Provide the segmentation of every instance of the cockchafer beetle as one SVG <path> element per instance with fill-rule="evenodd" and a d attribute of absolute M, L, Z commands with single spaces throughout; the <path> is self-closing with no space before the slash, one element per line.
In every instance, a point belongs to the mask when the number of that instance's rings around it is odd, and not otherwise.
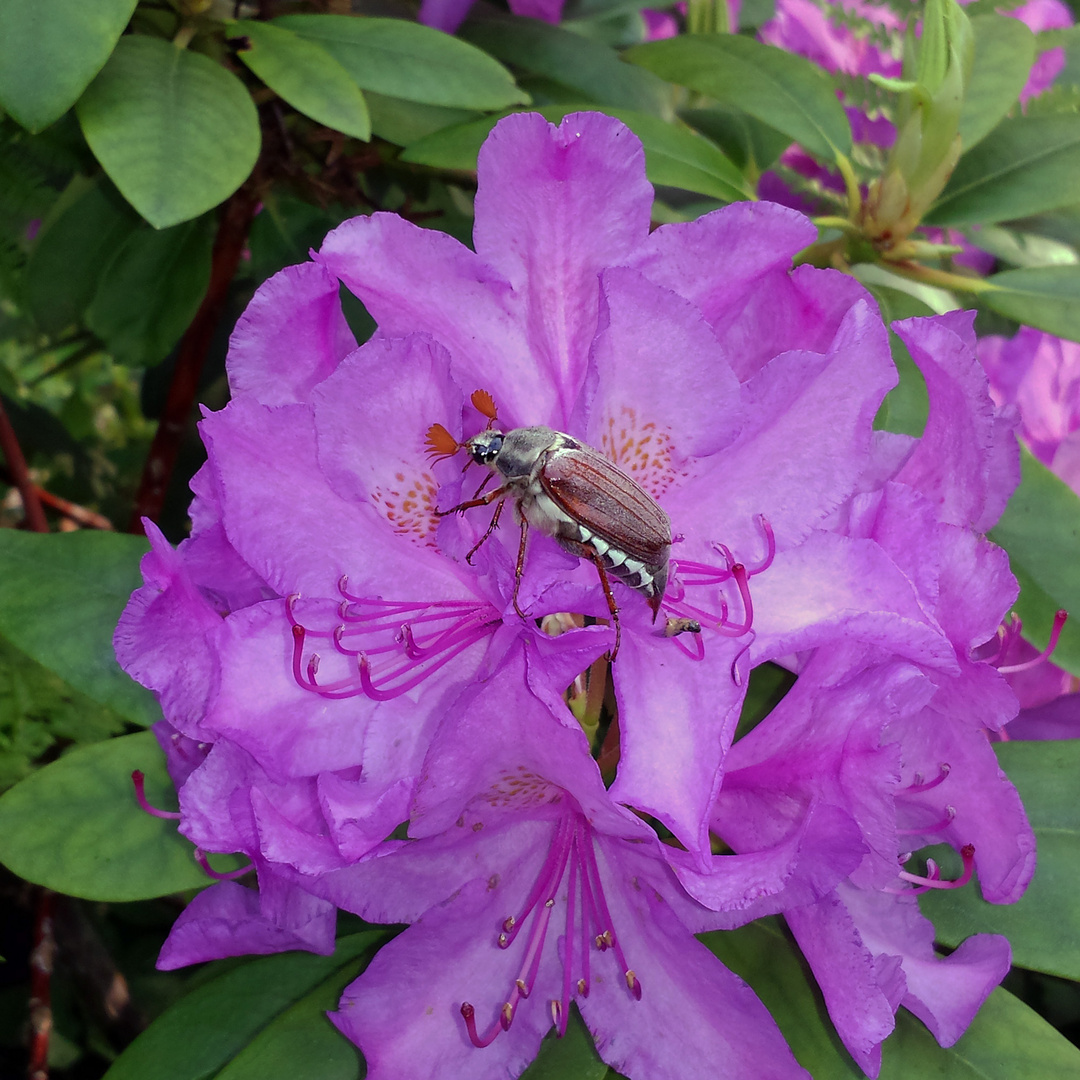
<path fill-rule="evenodd" d="M 489 420 L 486 429 L 460 443 L 441 424 L 433 424 L 425 439 L 434 458 L 450 457 L 465 448 L 473 460 L 503 480 L 499 488 L 481 497 L 488 476 L 473 498 L 437 514 L 442 516 L 499 501 L 487 530 L 466 556 L 467 562 L 496 529 L 507 497 L 514 501 L 521 529 L 513 595 L 514 610 L 524 619 L 518 600 L 529 527 L 555 539 L 565 551 L 595 564 L 616 634 L 611 660 L 617 655 L 621 638 L 617 605 L 608 578 L 609 572 L 646 597 L 655 621 L 667 584 L 672 530 L 666 513 L 644 489 L 600 453 L 570 436 L 545 426 L 520 427 L 504 432 L 496 429 L 497 409 L 489 392 L 477 389 L 471 396 L 472 405 Z"/>

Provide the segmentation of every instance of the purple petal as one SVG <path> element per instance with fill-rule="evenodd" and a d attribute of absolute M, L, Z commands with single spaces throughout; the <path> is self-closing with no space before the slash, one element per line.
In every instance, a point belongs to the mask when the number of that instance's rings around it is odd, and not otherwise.
<path fill-rule="evenodd" d="M 732 441 L 742 420 L 739 385 L 711 331 L 698 312 L 677 294 L 652 284 L 637 271 L 611 268 L 603 273 L 599 332 L 592 350 L 590 376 L 596 390 L 589 396 L 587 442 L 601 451 L 654 495 L 660 495 L 667 476 L 677 476 L 687 459 L 712 454 Z M 662 368 L 656 363 L 659 356 L 668 358 Z"/>
<path fill-rule="evenodd" d="M 756 918 L 814 902 L 826 894 L 858 867 L 866 850 L 859 827 L 848 813 L 835 806 L 813 805 L 789 837 L 764 850 L 714 857 L 710 873 L 702 873 L 679 859 L 675 864 L 677 876 L 690 895 L 714 912 L 731 913 L 729 917 L 711 921 L 708 927 L 729 929 L 746 924 Z"/>
<path fill-rule="evenodd" d="M 500 923 L 521 904 L 531 880 L 496 878 L 472 881 L 446 902 L 434 907 L 405 932 L 381 949 L 363 974 L 346 989 L 332 1021 L 364 1052 L 369 1080 L 438 1080 L 455 1075 L 476 1080 L 500 1080 L 518 1075 L 536 1057 L 542 1037 L 552 1023 L 546 994 L 537 985 L 532 999 L 520 1003 L 509 1031 L 501 1032 L 489 1046 L 479 1050 L 471 1044 L 459 1008 L 466 999 L 475 1005 L 477 1026 L 482 1032 L 494 1021 L 511 990 L 522 962 L 518 949 L 499 949 L 495 941 Z M 549 933 L 539 980 L 547 991 L 559 985 L 553 935 Z"/>
<path fill-rule="evenodd" d="M 725 542 L 741 556 L 761 548 L 761 536 L 755 518 L 762 513 L 772 525 L 780 551 L 801 539 L 852 491 L 868 459 L 872 418 L 896 377 L 882 323 L 874 310 L 861 301 L 849 312 L 827 353 L 791 352 L 773 358 L 744 388 L 744 408 L 748 423 L 736 443 L 712 460 L 710 470 L 680 490 L 669 506 L 675 530 Z"/>
<path fill-rule="evenodd" d="M 605 896 L 626 958 L 642 988 L 641 1000 L 635 1000 L 615 972 L 577 1003 L 602 1058 L 621 1074 L 670 1080 L 806 1080 L 808 1074 L 799 1066 L 764 1005 L 743 981 L 725 968 L 706 947 L 695 940 L 652 887 L 634 888 L 628 872 L 635 866 L 631 858 L 621 867 L 622 851 L 613 843 L 599 842 L 609 868 Z"/>
<path fill-rule="evenodd" d="M 207 699 L 217 680 L 218 661 L 206 638 L 218 629 L 221 619 L 198 591 L 181 559 L 154 524 L 147 520 L 144 525 L 152 548 L 142 559 L 141 569 L 146 584 L 132 594 L 114 633 L 114 646 L 119 664 L 136 680 L 157 693 L 165 717 L 183 733 L 197 739 L 202 738 L 200 724 Z"/>
<path fill-rule="evenodd" d="M 411 582 L 417 599 L 438 599 L 471 594 L 461 587 L 448 562 L 419 545 L 401 544 L 384 518 L 370 508 L 336 495 L 323 478 L 315 456 L 317 441 L 311 410 L 304 406 L 283 406 L 272 410 L 243 399 L 204 419 L 202 429 L 222 494 L 222 512 L 229 541 L 246 562 L 281 595 L 296 593 L 340 599 L 338 584 L 343 575 L 354 581 Z"/>
<path fill-rule="evenodd" d="M 868 892 L 845 887 L 840 892 L 856 924 L 863 942 L 877 956 L 897 957 L 901 959 L 907 990 L 901 1003 L 924 1022 L 942 1046 L 951 1046 L 960 1038 L 985 1000 L 1008 972 L 1010 965 L 1010 948 L 1007 939 L 999 935 L 981 934 L 970 937 L 946 958 L 934 951 L 934 927 L 921 915 L 915 898 Z"/>
<path fill-rule="evenodd" d="M 417 18 L 420 23 L 451 34 L 456 31 L 472 6 L 473 0 L 422 0 L 419 13 Z"/>
<path fill-rule="evenodd" d="M 831 641 L 860 641 L 876 645 L 906 658 L 948 671 L 958 670 L 952 645 L 924 611 L 909 581 L 875 542 L 816 533 L 796 549 L 778 554 L 772 566 L 751 581 L 756 639 L 751 651 L 756 663 Z"/>
<path fill-rule="evenodd" d="M 380 336 L 401 337 L 426 332 L 449 351 L 456 380 L 469 394 L 478 387 L 492 392 L 505 424 L 512 426 L 555 420 L 557 395 L 545 370 L 534 361 L 520 315 L 521 301 L 509 284 L 479 256 L 445 233 L 421 228 L 393 214 L 381 213 L 349 220 L 328 235 L 317 258 L 359 297 L 379 326 Z"/>
<path fill-rule="evenodd" d="M 312 262 L 285 268 L 261 285 L 232 332 L 227 365 L 233 398 L 248 395 L 265 406 L 306 402 L 311 389 L 329 375 L 344 356 L 355 349 L 356 343 L 341 311 L 337 280 L 323 267 Z"/>
<path fill-rule="evenodd" d="M 928 778 L 937 775 L 943 763 L 950 766 L 949 777 L 937 788 L 904 799 L 922 814 L 911 813 L 910 828 L 922 828 L 922 822 L 940 820 L 946 803 L 956 811 L 950 822 L 926 835 L 926 842 L 946 840 L 958 849 L 967 843 L 975 847 L 975 863 L 983 898 L 992 903 L 1011 903 L 1020 898 L 1034 874 L 1036 861 L 1035 838 L 1015 788 L 999 766 L 993 749 L 980 726 L 964 722 L 963 703 L 964 687 L 957 687 L 953 700 L 942 700 L 940 694 L 924 712 L 896 724 L 889 735 L 901 741 L 906 767 Z"/>
<path fill-rule="evenodd" d="M 721 781 L 721 763 L 735 731 L 744 690 L 732 680 L 732 663 L 742 645 L 727 638 L 709 640 L 704 661 L 696 661 L 665 639 L 657 640 L 625 631 L 616 666 L 616 693 L 619 706 L 621 754 L 618 775 L 609 792 L 613 799 L 658 817 L 705 866 L 709 857 L 708 821 Z"/>
<path fill-rule="evenodd" d="M 312 395 L 320 465 L 333 490 L 349 502 L 372 502 L 398 537 L 434 549 L 438 482 L 425 458 L 431 453 L 424 436 L 436 421 L 454 430 L 462 411 L 462 394 L 449 378 L 449 358 L 443 348 L 422 334 L 400 339 L 375 338 L 351 355 Z M 451 468 L 452 474 L 460 474 L 459 463 Z"/>
<path fill-rule="evenodd" d="M 335 914 L 333 907 L 298 890 L 290 890 L 288 897 L 275 898 L 267 913 L 260 908 L 260 893 L 232 882 L 220 882 L 198 894 L 178 917 L 159 955 L 157 966 L 160 970 L 171 970 L 190 964 L 223 957 L 250 954 L 264 955 L 300 948 L 324 955 L 333 954 Z"/>
<path fill-rule="evenodd" d="M 985 375 L 975 355 L 972 312 L 957 312 L 944 316 L 910 319 L 894 324 L 894 330 L 901 337 L 925 378 L 931 406 L 926 429 L 914 452 L 896 478 L 924 492 L 940 509 L 943 521 L 985 532 L 997 521 L 1019 479 L 1019 458 L 1010 420 L 996 411 L 990 398 Z"/>
<path fill-rule="evenodd" d="M 527 344 L 537 368 L 558 388 L 561 420 L 553 425 L 563 429 L 585 373 L 589 347 L 597 328 L 599 273 L 605 267 L 624 264 L 647 237 L 653 192 L 645 177 L 643 151 L 639 139 L 619 121 L 599 113 L 571 113 L 556 127 L 534 112 L 506 116 L 494 128 L 479 153 L 474 237 L 477 254 L 507 280 L 520 299 Z"/>
<path fill-rule="evenodd" d="M 900 958 L 895 956 L 875 956 L 862 941 L 855 923 L 839 895 L 835 892 L 815 904 L 785 912 L 785 918 L 815 976 L 838 1034 L 855 1061 L 869 1077 L 877 1077 L 881 1064 L 881 1043 L 895 1028 L 895 1011 L 904 996 L 906 986 Z"/>

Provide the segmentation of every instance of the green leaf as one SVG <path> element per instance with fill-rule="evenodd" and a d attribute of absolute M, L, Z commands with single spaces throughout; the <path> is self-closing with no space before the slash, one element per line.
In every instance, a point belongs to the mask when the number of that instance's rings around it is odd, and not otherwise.
<path fill-rule="evenodd" d="M 151 816 L 138 806 L 130 774 L 137 769 L 144 773 L 147 798 L 151 805 L 164 809 L 176 806 L 176 798 L 160 747 L 151 732 L 142 732 L 75 749 L 19 782 L 0 798 L 0 861 L 24 879 L 73 896 L 109 902 L 146 899 L 211 884 L 211 880 L 194 860 L 191 844 L 177 833 L 175 821 Z"/>
<path fill-rule="evenodd" d="M 126 726 L 124 718 L 114 711 L 86 697 L 0 636 L 0 793 L 33 770 L 35 762 L 58 745 L 98 742 L 123 731 Z"/>
<path fill-rule="evenodd" d="M 477 119 L 480 114 L 473 110 L 453 109 L 416 103 L 399 98 L 389 97 L 369 91 L 367 97 L 373 133 L 379 137 L 398 146 L 406 146 L 438 131 Z"/>
<path fill-rule="evenodd" d="M 721 104 L 734 106 L 783 133 L 817 156 L 831 161 L 839 153 L 850 154 L 852 144 L 849 123 L 828 76 L 820 68 L 804 58 L 741 36 L 724 34 L 696 34 L 648 43 L 628 50 L 627 58 L 669 81 L 713 97 Z"/>
<path fill-rule="evenodd" d="M 454 37 L 419 24 L 396 19 L 315 14 L 282 16 L 272 23 L 321 46 L 336 59 L 360 88 L 419 103 L 469 109 L 499 109 L 528 101 L 507 70 L 482 51 Z"/>
<path fill-rule="evenodd" d="M 895 1033 L 885 1042 L 880 1080 L 912 1080 L 916 1077 L 946 1080 L 1040 1080 L 1080 1076 L 1080 1050 L 1025 1004 L 1005 990 L 997 988 L 984 1004 L 961 1039 L 950 1048 L 941 1048 L 926 1028 L 908 1012 L 900 1010 Z"/>
<path fill-rule="evenodd" d="M 996 989 L 978 1013 L 966 1033 L 953 1047 L 941 1048 L 923 1024 L 902 1008 L 897 1014 L 896 1030 L 884 1043 L 880 1080 L 1033 1080 L 1080 1075 L 1080 1051 L 1029 1008 L 1004 990 Z M 749 982 L 773 1016 L 799 1062 L 818 1080 L 864 1080 L 864 1076 L 839 1042 L 819 994 L 794 947 L 774 920 L 761 920 L 738 930 L 701 935 L 701 939 L 729 968 Z"/>
<path fill-rule="evenodd" d="M 104 268 L 141 221 L 106 179 L 91 186 L 39 234 L 27 266 L 25 284 L 27 302 L 38 326 L 47 333 L 56 334 L 79 321 L 93 297 Z"/>
<path fill-rule="evenodd" d="M 773 164 L 790 143 L 789 137 L 739 109 L 716 106 L 709 108 L 680 109 L 679 117 L 717 144 L 739 168 L 756 177 Z"/>
<path fill-rule="evenodd" d="M 1038 841 L 1038 867 L 1034 878 L 1023 897 L 1015 904 L 995 905 L 984 902 L 973 887 L 955 890 L 930 890 L 919 898 L 923 913 L 935 923 L 937 940 L 954 947 L 971 934 L 984 932 L 1001 933 L 1009 938 L 1015 965 L 1073 979 L 1080 979 L 1080 907 L 1074 902 L 1080 886 L 1080 807 L 1076 795 L 1080 764 L 1080 743 L 1075 740 L 1007 741 L 994 745 L 1002 767 L 1018 789 Z"/>
<path fill-rule="evenodd" d="M 231 195 L 250 174 L 259 153 L 260 135 L 257 111 L 241 81 L 208 57 L 144 35 L 122 38 L 109 61 L 78 102 L 77 115 L 90 148 L 120 191 L 155 228 L 164 228 L 199 216 Z"/>
<path fill-rule="evenodd" d="M 978 222 L 984 224 L 1000 222 L 1065 207 L 1077 201 L 1077 174 L 1080 169 L 1080 116 L 1069 114 L 1005 119 L 969 153 L 964 154 L 939 199 L 926 215 L 925 223 L 937 225 L 959 225 Z"/>
<path fill-rule="evenodd" d="M 995 14 L 982 14 L 971 20 L 975 43 L 974 64 L 966 89 L 959 122 L 963 151 L 967 152 L 992 131 L 1017 102 L 1035 60 L 1036 48 L 1035 36 L 1019 19 Z"/>
<path fill-rule="evenodd" d="M 886 396 L 875 419 L 875 428 L 918 437 L 924 433 L 929 410 L 929 400 L 925 380 L 902 340 L 890 330 L 889 337 L 892 356 L 898 372 L 899 382 Z M 925 315 L 933 312 L 917 309 L 925 307 L 912 297 L 900 293 L 895 296 L 908 300 L 908 308 L 919 306 L 914 310 L 910 310 L 910 315 Z M 909 317 L 905 314 L 892 316 L 887 320 Z M 899 306 L 900 300 L 893 299 L 893 304 Z"/>
<path fill-rule="evenodd" d="M 238 50 L 238 56 L 262 81 L 298 111 L 333 129 L 365 141 L 371 138 L 371 125 L 364 96 L 345 70 L 324 48 L 281 27 L 258 21 L 241 21 L 230 25 L 228 33 L 246 36 L 251 46 Z"/>
<path fill-rule="evenodd" d="M 989 537 L 1008 551 L 1014 571 L 1022 570 L 1051 600 L 1053 608 L 1031 623 L 1025 617 L 1025 634 L 1041 647 L 1046 645 L 1054 609 L 1063 608 L 1075 616 L 1066 623 L 1054 655 L 1054 662 L 1075 674 L 1080 674 L 1080 558 L 1080 497 L 1025 449 L 1021 449 L 1021 482 Z"/>
<path fill-rule="evenodd" d="M 536 74 L 545 76 L 583 95 L 585 100 L 660 116 L 670 112 L 669 89 L 662 80 L 641 68 L 623 63 L 613 49 L 560 27 L 537 20 L 507 16 L 492 16 L 469 21 L 460 32 L 462 37 L 504 62 Z"/>
<path fill-rule="evenodd" d="M 349 1080 L 360 1075 L 358 1053 L 323 1014 L 336 1005 L 341 992 L 364 968 L 364 955 L 387 936 L 385 931 L 372 930 L 340 938 L 334 956 L 324 957 L 298 951 L 252 960 L 203 982 L 161 1015 L 118 1057 L 106 1075 L 106 1080 L 210 1080 L 214 1078 L 273 1080 Z"/>
<path fill-rule="evenodd" d="M 556 1037 L 553 1029 L 543 1038 L 538 1056 L 520 1076 L 520 1080 L 602 1080 L 609 1075 L 607 1066 L 596 1051 L 592 1038 L 582 1020 L 576 1007 L 572 1007 L 565 1036 L 561 1039 Z"/>
<path fill-rule="evenodd" d="M 981 301 L 997 312 L 1060 337 L 1080 342 L 1080 265 L 1015 269 L 996 274 L 986 280 L 998 288 L 981 293 Z"/>
<path fill-rule="evenodd" d="M 191 322 L 207 290 L 210 279 L 215 226 L 210 216 L 157 231 L 144 227 L 131 234 L 107 266 L 86 314 L 87 326 L 104 341 L 116 360 L 134 366 L 151 365 L 163 359 Z"/>
<path fill-rule="evenodd" d="M 711 196 L 726 202 L 752 198 L 744 177 L 717 147 L 689 129 L 671 124 L 652 116 L 606 106 L 602 111 L 623 121 L 642 141 L 645 150 L 647 175 L 653 183 L 673 186 Z M 487 118 L 435 133 L 409 146 L 401 156 L 403 161 L 446 169 L 475 170 L 479 148 L 500 117 Z M 536 110 L 551 122 L 558 122 L 568 114 L 589 109 L 588 105 L 557 105 Z"/>
<path fill-rule="evenodd" d="M 136 6 L 136 0 L 0 0 L 0 105 L 22 125 L 35 133 L 55 121 L 75 103 L 90 82 L 106 63 Z"/>
<path fill-rule="evenodd" d="M 142 584 L 137 562 L 148 546 L 143 537 L 91 531 L 44 535 L 0 529 L 0 632 L 13 644 L 90 698 L 109 706 L 134 723 L 149 725 L 162 716 L 153 695 L 130 679 L 118 666 L 112 650 L 112 632 L 131 592 Z"/>

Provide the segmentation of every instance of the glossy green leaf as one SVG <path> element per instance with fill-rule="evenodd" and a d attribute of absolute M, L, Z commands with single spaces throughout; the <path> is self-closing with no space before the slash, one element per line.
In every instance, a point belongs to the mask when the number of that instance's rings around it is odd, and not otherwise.
<path fill-rule="evenodd" d="M 76 101 L 108 59 L 136 6 L 137 0 L 0 0 L 0 105 L 25 127 L 36 132 L 59 119 Z"/>
<path fill-rule="evenodd" d="M 971 19 L 975 42 L 974 64 L 965 93 L 959 124 L 963 151 L 967 152 L 990 133 L 1016 103 L 1026 82 L 1036 55 L 1036 40 L 1031 31 L 1018 19 L 996 14 L 983 14 Z"/>
<path fill-rule="evenodd" d="M 366 96 L 371 118 L 372 130 L 378 137 L 402 147 L 406 146 L 438 131 L 469 122 L 478 118 L 480 114 L 474 110 L 453 109 L 417 103 L 398 98 L 389 97 L 369 91 Z"/>
<path fill-rule="evenodd" d="M 470 109 L 499 109 L 528 100 L 505 68 L 482 51 L 454 37 L 422 25 L 397 19 L 307 14 L 283 16 L 273 23 L 319 45 L 334 57 L 362 90 L 370 90 L 392 97 L 439 106 Z"/>
<path fill-rule="evenodd" d="M 470 21 L 461 30 L 461 36 L 502 61 L 532 73 L 545 76 L 575 91 L 579 98 L 601 104 L 615 106 L 660 116 L 670 111 L 669 89 L 662 80 L 644 69 L 623 63 L 612 48 L 562 28 L 534 19 L 494 16 Z"/>
<path fill-rule="evenodd" d="M 209 286 L 215 225 L 209 216 L 158 231 L 143 227 L 130 235 L 104 270 L 86 316 L 87 325 L 105 342 L 108 349 L 121 362 L 136 366 L 155 364 L 166 356 L 192 320 Z"/>
<path fill-rule="evenodd" d="M 817 1080 L 866 1080 L 843 1047 L 829 1020 L 816 985 L 809 978 L 796 949 L 784 933 L 778 919 L 761 919 L 736 931 L 721 931 L 700 935 L 701 940 L 730 969 L 750 984 L 774 1018 L 799 1062 Z"/>
<path fill-rule="evenodd" d="M 1005 119 L 969 153 L 964 154 L 939 199 L 925 216 L 926 223 L 938 225 L 989 224 L 1054 210 L 1077 202 L 1077 176 L 1080 171 L 1080 115 L 1066 114 Z"/>
<path fill-rule="evenodd" d="M 89 187 L 62 213 L 39 234 L 27 266 L 25 281 L 26 299 L 37 325 L 47 333 L 56 334 L 79 321 L 93 297 L 105 267 L 141 221 L 106 179 Z"/>
<path fill-rule="evenodd" d="M 790 143 L 789 137 L 739 109 L 716 106 L 707 108 L 681 109 L 679 117 L 717 144 L 736 166 L 755 177 L 771 166 Z"/>
<path fill-rule="evenodd" d="M 543 1039 L 538 1056 L 520 1076 L 520 1080 L 602 1080 L 609 1075 L 608 1068 L 595 1049 L 592 1039 L 580 1016 L 576 1007 L 572 1007 L 565 1036 L 561 1039 L 556 1037 L 553 1028 Z"/>
<path fill-rule="evenodd" d="M 645 150 L 647 175 L 653 183 L 683 188 L 729 202 L 752 197 L 743 176 L 718 148 L 689 129 L 670 124 L 653 116 L 607 107 L 603 111 L 622 120 L 642 141 Z M 436 133 L 408 147 L 402 155 L 403 161 L 427 165 L 438 168 L 469 170 L 475 169 L 479 148 L 499 117 L 487 118 Z M 547 120 L 558 123 L 566 114 L 589 109 L 588 104 L 548 106 L 538 110 Z"/>
<path fill-rule="evenodd" d="M 345 70 L 324 48 L 281 27 L 258 21 L 241 21 L 229 26 L 229 34 L 246 37 L 250 45 L 238 50 L 238 56 L 262 81 L 298 111 L 333 129 L 366 141 L 370 138 L 371 125 L 364 96 Z"/>
<path fill-rule="evenodd" d="M 241 81 L 208 57 L 147 36 L 130 36 L 121 40 L 108 63 L 80 99 L 76 112 L 91 149 L 122 194 L 155 228 L 163 228 L 194 218 L 219 204 L 236 190 L 250 174 L 259 152 L 260 135 L 257 111 Z"/>
<path fill-rule="evenodd" d="M 963 1037 L 953 1047 L 941 1048 L 923 1024 L 902 1008 L 898 1011 L 896 1029 L 883 1045 L 883 1062 L 879 1080 L 1045 1080 L 1049 1077 L 1080 1076 L 1080 1051 L 1029 1008 L 1004 990 L 996 989 L 984 1005 Z M 749 983 L 773 1016 L 801 1065 L 817 1080 L 863 1080 L 864 1076 L 839 1042 L 820 995 L 799 958 L 797 950 L 773 920 L 760 920 L 739 930 L 702 935 L 702 940 L 725 964 Z"/>
<path fill-rule="evenodd" d="M 1015 269 L 999 273 L 987 279 L 998 288 L 981 294 L 981 299 L 988 307 L 1002 314 L 1060 337 L 1080 342 L 1080 265 Z"/>
<path fill-rule="evenodd" d="M 895 1032 L 884 1044 L 883 1065 L 879 1080 L 1005 1080 L 1047 1080 L 1051 1078 L 1080 1077 L 1080 1050 L 1030 1008 L 1007 991 L 998 987 L 984 1004 L 961 1039 L 950 1048 L 941 1048 L 925 1026 L 904 1009 L 900 1011 Z"/>
<path fill-rule="evenodd" d="M 847 117 L 825 72 L 804 58 L 741 36 L 724 34 L 694 34 L 648 43 L 628 50 L 627 58 L 669 81 L 713 97 L 721 104 L 734 106 L 783 133 L 817 156 L 832 161 L 838 151 L 848 155 L 853 145 Z"/>
<path fill-rule="evenodd" d="M 118 713 L 78 692 L 69 684 L 16 648 L 0 634 L 0 793 L 33 771 L 36 762 L 59 746 L 98 742 L 124 731 L 127 723 Z"/>
<path fill-rule="evenodd" d="M 112 708 L 132 722 L 149 725 L 161 717 L 154 696 L 133 682 L 120 668 L 112 652 L 112 633 L 131 592 L 142 584 L 137 562 L 148 546 L 144 538 L 111 533 L 84 531 L 65 534 L 39 535 L 0 529 L 0 631 L 10 642 L 87 696 Z"/>
<path fill-rule="evenodd" d="M 130 774 L 137 769 L 145 773 L 147 801 L 163 809 L 176 808 L 176 798 L 160 747 L 151 732 L 142 732 L 75 749 L 29 776 L 0 797 L 0 862 L 24 879 L 73 896 L 102 901 L 133 901 L 212 884 L 210 879 L 194 860 L 192 844 L 177 833 L 176 821 L 155 817 L 143 811 L 137 803 Z"/>
<path fill-rule="evenodd" d="M 1066 624 L 1054 655 L 1054 662 L 1075 674 L 1080 673 L 1080 497 L 1026 450 L 1021 451 L 1021 482 L 989 537 L 1008 551 L 1013 569 L 1031 579 L 1048 596 L 1052 608 L 1024 617 L 1025 634 L 1042 648 L 1047 642 L 1054 611 L 1062 607 L 1073 615 Z"/>
<path fill-rule="evenodd" d="M 935 923 L 937 940 L 954 947 L 973 933 L 990 932 L 1006 934 L 1012 947 L 1013 964 L 1073 979 L 1080 979 L 1080 906 L 1074 901 L 1080 890 L 1080 801 L 1077 797 L 1077 779 L 1080 775 L 1080 743 L 1075 740 L 1050 740 L 1042 741 L 1017 741 L 995 744 L 1001 766 L 1018 789 L 1038 841 L 1038 861 L 1036 875 L 1022 898 L 1013 905 L 992 905 L 982 900 L 974 887 L 957 890 L 931 890 L 919 898 L 923 913 Z"/>
<path fill-rule="evenodd" d="M 875 428 L 918 437 L 923 434 L 929 411 L 929 399 L 925 381 L 903 341 L 890 330 L 889 337 L 892 356 L 897 369 L 899 380 L 897 386 L 888 392 L 875 419 Z M 912 307 L 919 302 L 901 293 L 898 297 L 904 297 L 909 301 L 908 308 Z M 911 310 L 910 315 L 925 315 L 933 313 L 923 310 Z M 899 308 L 900 300 L 892 299 L 893 305 Z M 900 317 L 909 317 L 905 314 L 901 316 L 894 315 L 888 321 Z"/>
<path fill-rule="evenodd" d="M 323 1013 L 335 1005 L 341 991 L 364 967 L 364 955 L 387 936 L 384 931 L 366 931 L 339 939 L 334 956 L 325 957 L 297 951 L 252 960 L 203 982 L 154 1021 L 111 1066 L 105 1080 L 209 1080 L 213 1078 L 272 1080 L 349 1080 L 360 1075 L 360 1059 L 355 1049 L 332 1025 Z"/>

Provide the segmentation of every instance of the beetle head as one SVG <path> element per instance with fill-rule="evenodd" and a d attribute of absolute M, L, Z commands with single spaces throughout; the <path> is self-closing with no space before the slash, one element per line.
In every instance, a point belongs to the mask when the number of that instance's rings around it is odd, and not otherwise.
<path fill-rule="evenodd" d="M 465 445 L 468 449 L 472 458 L 476 463 L 494 469 L 496 459 L 502 447 L 504 437 L 502 432 L 489 428 L 481 432 L 467 441 Z"/>
<path fill-rule="evenodd" d="M 491 468 L 502 444 L 502 433 L 493 429 L 497 418 L 497 408 L 491 393 L 479 388 L 470 397 L 471 403 L 488 421 L 486 429 L 465 442 L 458 442 L 444 425 L 436 423 L 428 429 L 425 439 L 428 454 L 435 460 L 452 457 L 460 450 L 467 449 L 473 461 Z"/>

